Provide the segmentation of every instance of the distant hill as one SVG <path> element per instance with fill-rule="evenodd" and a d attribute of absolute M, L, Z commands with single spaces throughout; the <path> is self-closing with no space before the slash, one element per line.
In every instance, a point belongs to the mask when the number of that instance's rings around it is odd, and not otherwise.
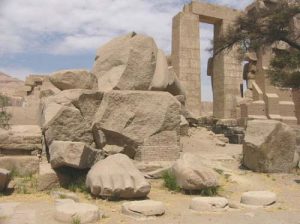
<path fill-rule="evenodd" d="M 0 71 L 0 93 L 1 93 L 8 96 L 14 96 L 15 94 L 15 90 L 25 85 L 23 81 L 16 78 L 14 78 Z"/>

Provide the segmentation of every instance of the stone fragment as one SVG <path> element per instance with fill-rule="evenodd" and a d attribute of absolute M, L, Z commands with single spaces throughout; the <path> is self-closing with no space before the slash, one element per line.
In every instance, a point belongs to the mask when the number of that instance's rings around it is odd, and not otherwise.
<path fill-rule="evenodd" d="M 124 199 L 142 198 L 146 197 L 149 192 L 151 187 L 142 174 L 134 165 L 130 159 L 126 155 L 120 154 L 116 154 L 111 156 L 110 156 L 105 159 L 98 162 L 94 165 L 88 173 L 86 181 L 86 185 L 90 190 L 93 195 L 102 197 L 113 198 L 126 198 Z"/>
<path fill-rule="evenodd" d="M 90 147 L 84 143 L 80 142 L 62 141 L 53 141 L 49 149 L 50 161 L 52 168 L 57 168 L 65 166 L 80 169 L 84 169 L 91 168 L 95 162 L 101 159 L 102 151 L 94 149 Z"/>
<path fill-rule="evenodd" d="M 103 148 L 103 150 L 106 156 L 107 155 L 112 155 L 120 153 L 123 153 L 124 151 L 124 147 L 116 145 L 105 145 Z"/>
<path fill-rule="evenodd" d="M 47 145 L 50 146 L 53 141 L 65 141 L 84 142 L 88 144 L 93 144 L 93 136 L 91 127 L 90 122 L 88 122 L 82 117 L 81 113 L 77 108 L 73 107 L 69 107 L 63 106 L 47 125 L 44 129 L 45 136 Z"/>
<path fill-rule="evenodd" d="M 101 104 L 95 116 L 93 127 L 93 131 L 101 130 L 104 134 L 108 145 L 114 145 L 123 146 L 126 154 L 132 158 L 143 160 L 143 159 L 154 160 L 173 160 L 178 158 L 179 152 L 180 105 L 176 99 L 168 93 L 164 92 L 120 91 L 111 91 L 105 93 Z"/>
<path fill-rule="evenodd" d="M 10 181 L 10 171 L 5 169 L 0 168 L 0 192 L 5 190 L 7 187 Z"/>
<path fill-rule="evenodd" d="M 175 175 L 177 184 L 181 188 L 185 190 L 200 190 L 208 188 L 217 187 L 218 185 L 218 180 L 217 173 L 212 169 L 208 167 L 201 163 L 201 159 L 194 155 L 190 153 L 184 153 L 175 163 L 172 167 L 171 172 Z"/>
<path fill-rule="evenodd" d="M 58 198 L 60 199 L 55 199 L 55 205 L 57 206 L 62 204 L 69 203 L 73 204 L 76 202 L 74 200 L 70 199 L 62 199 Z"/>
<path fill-rule="evenodd" d="M 241 203 L 248 205 L 261 206 L 267 206 L 275 203 L 277 199 L 277 197 L 275 193 L 267 191 L 250 191 L 242 194 L 241 199 Z"/>
<path fill-rule="evenodd" d="M 158 201 L 149 200 L 145 200 L 143 201 L 138 201 L 126 202 L 122 204 L 122 213 L 124 214 L 138 218 L 145 218 L 149 217 L 162 216 L 165 212 L 165 206 L 162 202 Z"/>
<path fill-rule="evenodd" d="M 13 171 L 18 175 L 23 176 L 29 176 L 33 174 L 36 174 L 39 170 L 39 158 L 35 156 L 2 156 L 4 157 L 0 157 L 0 168 L 1 168 Z"/>
<path fill-rule="evenodd" d="M 97 87 L 97 79 L 94 75 L 89 72 L 85 70 L 65 70 L 61 71 L 58 71 L 50 75 L 50 80 L 52 84 L 56 87 L 61 90 L 74 89 L 96 89 Z"/>
<path fill-rule="evenodd" d="M 59 179 L 59 178 L 56 172 L 52 169 L 50 164 L 48 163 L 40 163 L 39 169 L 39 173 L 37 181 L 37 190 L 39 191 L 50 190 L 53 188 L 58 187 L 60 186 Z"/>
<path fill-rule="evenodd" d="M 243 158 L 242 162 L 244 166 L 254 171 L 259 172 L 288 172 L 292 169 L 296 146 L 296 139 L 295 134 L 290 127 L 285 124 L 278 121 L 272 120 L 254 120 L 248 122 L 245 139 L 243 146 Z"/>
<path fill-rule="evenodd" d="M 114 89 L 123 90 L 148 90 L 152 80 L 156 68 L 157 46 L 152 38 L 134 33 L 131 33 L 127 35 L 115 38 L 100 48 L 97 52 L 95 62 L 92 71 L 98 78 L 98 86 L 99 90 L 110 90 Z"/>
<path fill-rule="evenodd" d="M 40 153 L 42 150 L 42 143 L 41 145 L 42 135 L 41 128 L 36 125 L 11 125 L 8 130 L 4 129 L 0 129 L 0 154 L 11 155 L 28 155 Z"/>
<path fill-rule="evenodd" d="M 88 223 L 93 223 L 99 220 L 100 218 L 100 214 L 99 210 L 97 206 L 91 204 L 81 203 L 63 203 L 55 206 L 55 219 L 62 222 L 71 223 L 75 221 L 73 220 L 79 220 L 81 224 Z"/>
<path fill-rule="evenodd" d="M 222 197 L 197 197 L 193 198 L 190 205 L 190 209 L 200 212 L 205 211 L 218 211 L 224 209 L 228 206 L 229 203 L 227 199 Z"/>

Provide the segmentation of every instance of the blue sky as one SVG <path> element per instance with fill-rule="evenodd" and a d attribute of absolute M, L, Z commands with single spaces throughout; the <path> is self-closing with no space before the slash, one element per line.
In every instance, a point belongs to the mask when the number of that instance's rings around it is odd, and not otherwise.
<path fill-rule="evenodd" d="M 67 0 L 0 0 L 0 71 L 22 79 L 30 74 L 46 74 L 60 69 L 81 68 L 91 69 L 94 60 L 96 49 L 113 37 L 133 31 L 154 37 L 159 47 L 169 54 L 171 46 L 171 29 L 172 17 L 181 10 L 184 4 L 191 0 Z M 210 41 L 213 36 L 212 26 L 205 24 L 201 24 L 202 76 L 202 92 L 203 100 L 212 100 L 210 82 L 206 74 L 206 65 L 209 54 L 206 50 L 210 45 Z M 241 9 L 250 4 L 253 0 L 210 0 L 209 2 Z"/>

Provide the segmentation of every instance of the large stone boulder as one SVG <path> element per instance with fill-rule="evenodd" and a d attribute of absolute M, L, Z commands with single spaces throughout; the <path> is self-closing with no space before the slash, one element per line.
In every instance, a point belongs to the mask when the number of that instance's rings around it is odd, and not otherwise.
<path fill-rule="evenodd" d="M 51 145 L 50 146 L 49 152 L 50 156 L 50 161 L 52 168 L 57 168 L 65 166 L 71 167 L 79 169 L 84 169 L 91 168 L 94 164 L 96 162 L 101 159 L 102 154 L 100 150 L 97 150 L 90 147 L 84 143 L 80 142 L 60 141 L 53 141 Z"/>
<path fill-rule="evenodd" d="M 201 159 L 195 155 L 190 153 L 184 153 L 174 164 L 171 169 L 171 172 L 175 175 L 176 181 L 179 187 L 185 190 L 197 191 L 208 188 L 213 188 L 218 186 L 218 176 L 216 172 L 212 169 L 208 167 L 201 163 Z"/>
<path fill-rule="evenodd" d="M 0 154 L 11 155 L 22 155 L 20 154 L 27 155 L 35 154 L 39 153 L 42 149 L 42 143 L 41 145 L 42 137 L 42 132 L 40 127 L 36 125 L 11 125 L 9 129 L 0 129 Z"/>
<path fill-rule="evenodd" d="M 10 181 L 10 171 L 5 169 L 0 168 L 0 192 L 6 189 Z"/>
<path fill-rule="evenodd" d="M 254 120 L 248 122 L 245 139 L 243 146 L 243 158 L 242 162 L 244 166 L 254 171 L 259 172 L 289 172 L 293 167 L 293 162 L 296 146 L 296 138 L 295 134 L 288 125 L 274 120 Z"/>
<path fill-rule="evenodd" d="M 119 90 L 148 90 L 152 80 L 156 66 L 157 51 L 157 47 L 153 39 L 147 36 L 141 35 L 135 33 L 131 33 L 124 36 L 118 37 L 112 40 L 97 50 L 95 61 L 92 71 L 92 73 L 96 75 L 98 79 L 98 86 L 99 90 L 104 91 L 116 89 Z"/>
<path fill-rule="evenodd" d="M 125 199 L 142 198 L 146 197 L 150 191 L 151 187 L 144 177 L 142 173 L 135 167 L 133 163 L 126 155 L 122 154 L 117 154 L 110 156 L 105 159 L 98 162 L 94 165 L 88 173 L 86 181 L 87 186 L 90 190 L 93 195 L 102 197 L 111 198 L 123 198 Z"/>
<path fill-rule="evenodd" d="M 62 141 L 67 141 L 84 142 L 91 145 L 94 141 L 91 125 L 93 120 L 94 115 L 102 100 L 103 93 L 95 91 L 89 90 L 83 90 L 75 89 L 73 90 L 66 90 L 45 99 L 42 104 L 42 116 L 41 118 L 43 129 L 48 147 L 49 147 L 53 140 Z"/>
<path fill-rule="evenodd" d="M 62 71 L 58 71 L 50 75 L 50 80 L 52 84 L 56 87 L 61 90 L 76 89 L 97 89 L 97 79 L 94 75 L 89 72 L 85 70 L 64 70 Z"/>
<path fill-rule="evenodd" d="M 116 145 L 124 147 L 124 153 L 128 155 L 134 155 L 131 157 L 140 160 L 163 160 L 167 161 L 177 159 L 179 155 L 180 110 L 180 103 L 171 94 L 164 92 L 128 91 L 111 91 L 105 93 L 101 104 L 95 116 L 93 127 L 93 131 L 97 134 L 100 129 L 105 134 L 107 145 Z"/>

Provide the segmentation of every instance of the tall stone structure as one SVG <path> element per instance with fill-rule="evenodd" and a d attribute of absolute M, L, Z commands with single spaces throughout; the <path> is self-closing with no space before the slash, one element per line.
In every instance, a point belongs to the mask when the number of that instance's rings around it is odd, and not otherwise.
<path fill-rule="evenodd" d="M 200 66 L 200 46 L 199 23 L 202 22 L 214 25 L 214 35 L 215 39 L 224 33 L 228 27 L 241 12 L 230 8 L 199 2 L 194 1 L 184 7 L 183 11 L 178 13 L 173 19 L 172 46 L 172 64 L 181 82 L 185 88 L 187 100 L 186 105 L 188 109 L 196 115 L 200 115 L 201 93 Z M 213 115 L 218 118 L 234 118 L 238 117 L 236 110 L 236 97 L 240 97 L 240 86 L 243 82 L 242 73 L 242 65 L 236 58 L 236 48 L 230 52 L 220 53 L 213 61 L 212 83 L 213 87 Z"/>
<path fill-rule="evenodd" d="M 282 42 L 278 42 L 270 46 L 266 46 L 262 47 L 256 52 L 257 56 L 257 65 L 255 78 L 252 82 L 252 94 L 253 96 L 252 101 L 241 105 L 241 117 L 249 119 L 267 119 L 278 120 L 291 125 L 295 125 L 299 122 L 300 114 L 299 91 L 293 91 L 289 88 L 280 88 L 272 85 L 268 76 L 268 71 L 275 51 L 279 52 L 282 50 L 286 50 L 290 47 Z M 257 1 L 246 7 L 246 13 L 250 14 L 260 9 L 262 1 Z M 297 24 L 298 20 L 296 16 L 291 22 L 291 29 L 295 35 L 299 32 L 299 24 Z"/>

